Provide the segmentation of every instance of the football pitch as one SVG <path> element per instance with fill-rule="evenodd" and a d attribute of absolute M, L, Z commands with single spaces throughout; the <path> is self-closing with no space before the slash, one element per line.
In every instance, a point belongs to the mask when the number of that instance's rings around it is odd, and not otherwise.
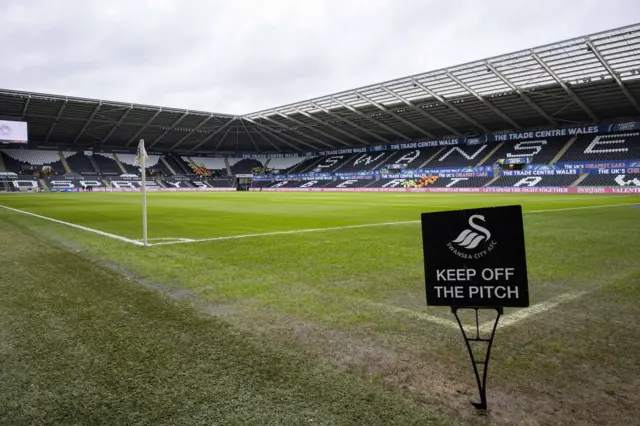
<path fill-rule="evenodd" d="M 0 305 L 0 378 L 7 383 L 0 395 L 0 423 L 85 423 L 101 413 L 112 423 L 161 423 L 360 424 L 634 424 L 640 414 L 640 326 L 640 197 L 631 195 L 531 195 L 383 193 L 152 193 L 148 193 L 149 247 L 141 247 L 141 201 L 138 193 L 0 194 L 0 234 L 3 252 Z M 488 382 L 490 416 L 478 418 L 467 401 L 477 399 L 471 368 L 456 322 L 448 309 L 425 306 L 420 214 L 424 212 L 515 204 L 523 206 L 531 308 L 505 311 L 496 338 Z"/>

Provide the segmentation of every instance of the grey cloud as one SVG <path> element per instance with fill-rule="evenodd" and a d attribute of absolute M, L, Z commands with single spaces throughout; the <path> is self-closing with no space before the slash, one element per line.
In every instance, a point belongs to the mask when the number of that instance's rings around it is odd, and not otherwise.
<path fill-rule="evenodd" d="M 473 60 L 636 22 L 640 16 L 635 0 L 585 1 L 579 3 L 567 1 L 495 1 L 457 0 L 444 2 L 436 0 L 329 0 L 322 2 L 304 2 L 292 0 L 181 1 L 177 0 L 63 0 L 54 2 L 45 0 L 8 0 L 0 4 L 0 31 L 5 59 L 0 66 L 0 85 L 6 88 L 232 113 L 244 113 Z"/>

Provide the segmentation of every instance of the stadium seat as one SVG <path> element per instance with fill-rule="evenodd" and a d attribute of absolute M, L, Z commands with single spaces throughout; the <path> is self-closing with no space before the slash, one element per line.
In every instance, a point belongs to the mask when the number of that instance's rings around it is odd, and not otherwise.
<path fill-rule="evenodd" d="M 40 169 L 44 166 L 48 166 L 57 174 L 64 174 L 66 171 L 61 161 L 59 151 L 16 149 L 2 149 L 4 157 L 7 169 L 18 173 L 22 172 L 22 165 L 29 165 Z M 62 154 L 66 158 L 76 153 L 64 151 Z"/>
<path fill-rule="evenodd" d="M 580 135 L 563 156 L 561 157 L 560 162 L 587 162 L 602 161 L 625 160 L 635 160 L 640 159 L 640 132 L 636 131 L 632 132 L 626 132 L 612 133 L 596 135 L 592 134 L 586 135 Z"/>
<path fill-rule="evenodd" d="M 98 166 L 102 174 L 107 175 L 118 175 L 123 174 L 121 170 L 118 166 L 111 153 L 94 153 L 93 159 Z"/>
<path fill-rule="evenodd" d="M 626 187 L 640 187 L 640 174 L 636 173 L 634 174 L 631 173 L 627 174 L 589 174 L 578 186 L 601 187 L 615 187 L 619 186 Z"/>

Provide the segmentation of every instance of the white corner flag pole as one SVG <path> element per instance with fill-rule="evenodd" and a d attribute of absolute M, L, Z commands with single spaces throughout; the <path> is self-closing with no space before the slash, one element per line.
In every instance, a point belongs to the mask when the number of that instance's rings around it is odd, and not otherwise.
<path fill-rule="evenodd" d="M 146 247 L 148 246 L 147 228 L 147 202 L 146 198 L 147 193 L 146 182 L 146 171 L 145 164 L 147 157 L 146 150 L 144 144 L 144 139 L 141 139 L 139 145 L 138 150 L 138 154 L 137 158 L 141 169 L 141 180 L 142 188 L 141 186 L 142 198 L 142 215 L 143 223 L 142 221 L 143 231 L 143 246 Z"/>

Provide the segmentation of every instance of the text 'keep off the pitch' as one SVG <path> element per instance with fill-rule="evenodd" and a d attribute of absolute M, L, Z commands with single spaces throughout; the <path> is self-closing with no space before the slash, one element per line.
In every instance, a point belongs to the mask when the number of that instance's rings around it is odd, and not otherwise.
<path fill-rule="evenodd" d="M 427 213 L 422 214 L 422 226 L 425 268 L 427 304 L 439 306 L 510 307 L 527 307 L 529 303 L 522 211 L 520 206 L 501 207 Z"/>

